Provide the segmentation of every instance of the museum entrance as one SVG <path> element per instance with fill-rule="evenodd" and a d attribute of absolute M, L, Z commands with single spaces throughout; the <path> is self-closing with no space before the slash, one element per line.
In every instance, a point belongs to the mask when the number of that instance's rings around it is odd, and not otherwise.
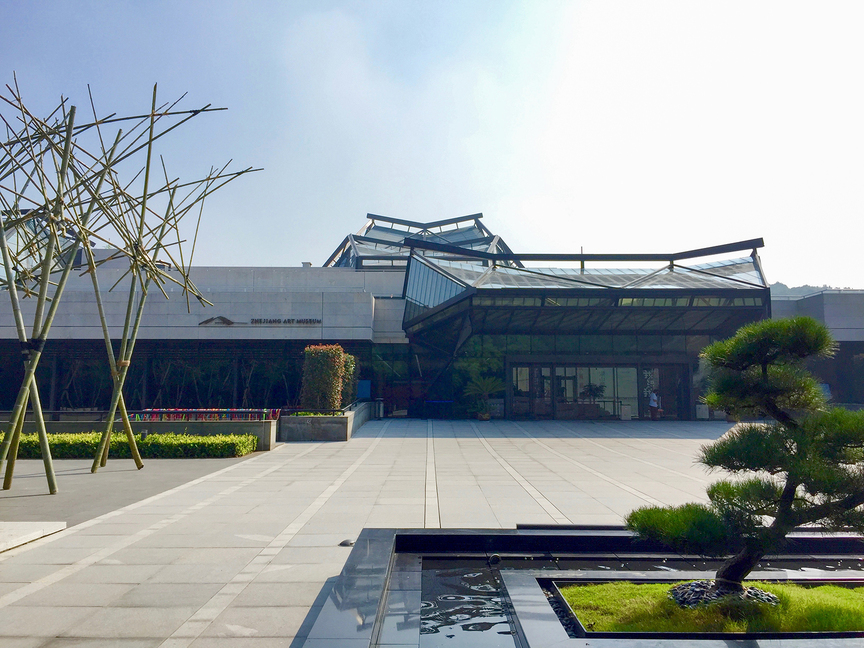
<path fill-rule="evenodd" d="M 687 388 L 687 367 L 675 365 L 653 366 L 586 366 L 575 363 L 523 363 L 510 365 L 510 382 L 508 386 L 509 414 L 514 419 L 554 419 L 563 420 L 641 417 L 647 415 L 647 395 L 655 388 L 663 401 L 664 418 L 689 418 L 689 392 Z"/>

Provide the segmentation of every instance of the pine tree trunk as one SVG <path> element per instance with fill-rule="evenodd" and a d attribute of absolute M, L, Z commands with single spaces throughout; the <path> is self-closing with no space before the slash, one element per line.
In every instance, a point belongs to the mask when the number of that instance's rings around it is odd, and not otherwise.
<path fill-rule="evenodd" d="M 764 554 L 763 552 L 755 549 L 745 548 L 737 554 L 728 559 L 718 570 L 715 577 L 717 584 L 726 587 L 736 589 L 743 589 L 742 582 L 746 577 L 760 561 Z"/>

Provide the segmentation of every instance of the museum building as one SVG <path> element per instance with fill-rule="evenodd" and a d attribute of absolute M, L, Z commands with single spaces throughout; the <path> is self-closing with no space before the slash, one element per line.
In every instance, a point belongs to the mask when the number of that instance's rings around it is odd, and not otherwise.
<path fill-rule="evenodd" d="M 517 419 L 578 419 L 647 415 L 647 394 L 656 389 L 666 419 L 693 419 L 705 384 L 697 355 L 709 342 L 732 335 L 741 325 L 771 316 L 771 298 L 758 255 L 761 239 L 672 253 L 626 254 L 516 254 L 484 225 L 481 214 L 423 223 L 369 214 L 361 232 L 347 236 L 322 267 L 195 267 L 192 278 L 212 306 L 189 302 L 178 288 L 149 296 L 124 394 L 129 408 L 280 407 L 297 403 L 304 347 L 310 344 L 339 343 L 360 362 L 360 397 L 382 398 L 387 415 L 464 418 L 478 402 L 464 393 L 470 382 L 499 383 L 489 401 L 493 416 Z M 111 390 L 110 373 L 89 277 L 70 279 L 37 374 L 46 410 L 106 409 Z M 0 308 L 0 409 L 10 409 L 21 380 L 20 354 L 10 308 Z M 103 298 L 108 324 L 119 337 L 127 301 L 123 264 L 112 261 L 100 266 L 100 283 L 117 286 Z"/>

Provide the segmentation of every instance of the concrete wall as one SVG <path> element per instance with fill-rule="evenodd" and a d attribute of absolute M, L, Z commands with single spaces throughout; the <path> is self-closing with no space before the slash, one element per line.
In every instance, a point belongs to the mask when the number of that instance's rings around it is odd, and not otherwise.
<path fill-rule="evenodd" d="M 328 340 L 373 340 L 375 297 L 394 297 L 399 304 L 405 271 L 358 271 L 347 268 L 260 268 L 202 267 L 193 269 L 192 278 L 206 299 L 214 304 L 206 307 L 192 299 L 188 304 L 179 286 L 166 285 L 167 300 L 157 291 L 151 291 L 139 333 L 139 339 L 215 340 L 219 339 Z M 51 332 L 51 339 L 102 339 L 102 333 L 96 310 L 90 278 L 73 275 L 65 292 Z M 100 270 L 99 277 L 109 328 L 113 337 L 120 338 L 128 296 L 128 280 L 121 281 L 111 292 L 107 291 L 123 274 L 123 268 L 107 267 Z M 385 328 L 380 338 L 404 340 L 397 304 L 382 305 L 379 321 Z M 17 339 L 10 308 L 0 309 L 0 338 Z M 36 299 L 23 299 L 22 306 L 26 321 L 31 323 Z M 392 328 L 398 317 L 399 327 Z"/>
<path fill-rule="evenodd" d="M 838 342 L 864 342 L 864 290 L 828 290 L 798 298 L 792 297 L 772 298 L 772 317 L 779 318 L 797 316 L 809 316 L 825 324 Z"/>
<path fill-rule="evenodd" d="M 405 305 L 405 299 L 377 298 L 374 301 L 373 334 L 372 341 L 376 343 L 403 343 L 407 344 L 408 340 L 402 328 L 402 324 Z"/>

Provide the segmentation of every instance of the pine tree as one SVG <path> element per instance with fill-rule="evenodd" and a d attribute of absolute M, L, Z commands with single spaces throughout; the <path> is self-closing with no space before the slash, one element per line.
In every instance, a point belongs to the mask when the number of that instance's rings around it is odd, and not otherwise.
<path fill-rule="evenodd" d="M 778 551 L 790 531 L 802 525 L 819 524 L 823 529 L 864 531 L 864 412 L 851 412 L 840 408 L 827 409 L 818 382 L 803 366 L 807 358 L 833 355 L 836 345 L 825 327 L 811 318 L 799 317 L 783 320 L 768 320 L 744 326 L 734 337 L 709 345 L 701 354 L 711 369 L 710 391 L 705 400 L 711 408 L 722 409 L 738 417 L 768 417 L 772 422 L 739 424 L 714 443 L 702 447 L 698 461 L 712 469 L 722 469 L 742 478 L 718 481 L 706 489 L 710 504 L 688 504 L 676 507 L 647 507 L 635 510 L 627 518 L 627 525 L 640 536 L 657 540 L 681 552 L 712 556 L 730 556 L 716 573 L 716 585 L 736 589 L 764 555 Z"/>

